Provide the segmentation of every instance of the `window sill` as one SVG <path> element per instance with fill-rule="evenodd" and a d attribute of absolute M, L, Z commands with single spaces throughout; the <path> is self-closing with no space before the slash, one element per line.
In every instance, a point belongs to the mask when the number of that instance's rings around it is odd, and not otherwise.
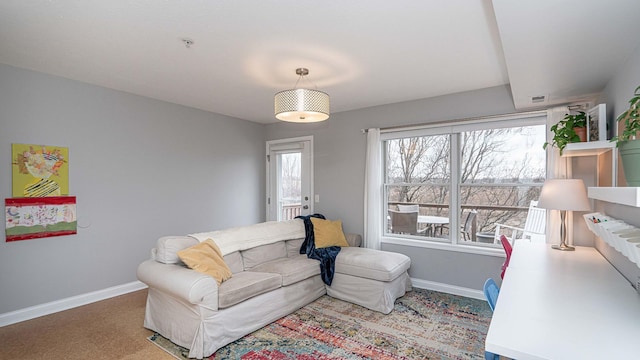
<path fill-rule="evenodd" d="M 501 257 L 505 257 L 504 249 L 496 248 L 491 247 L 463 245 L 459 244 L 455 245 L 448 243 L 441 243 L 433 241 L 423 240 L 417 240 L 405 238 L 387 237 L 381 237 L 381 244 L 390 244 L 407 246 L 457 252 L 468 253 L 480 255 Z"/>

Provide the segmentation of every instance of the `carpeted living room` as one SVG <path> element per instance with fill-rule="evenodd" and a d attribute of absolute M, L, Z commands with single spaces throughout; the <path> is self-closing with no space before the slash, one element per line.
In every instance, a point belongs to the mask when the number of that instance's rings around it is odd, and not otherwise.
<path fill-rule="evenodd" d="M 484 301 L 420 289 L 416 289 L 398 301 L 393 313 L 386 315 L 326 296 L 277 321 L 218 350 L 210 359 L 463 359 L 482 358 L 484 337 L 490 321 L 490 310 Z M 3 359 L 161 359 L 186 359 L 189 351 L 142 327 L 146 296 L 146 289 L 68 310 L 0 328 L 2 343 L 0 350 Z"/>
<path fill-rule="evenodd" d="M 534 242 L 531 234 L 506 232 L 526 227 L 547 179 L 560 175 L 581 178 L 587 187 L 626 184 L 621 167 L 612 160 L 615 146 L 605 145 L 605 156 L 561 155 L 549 126 L 569 115 L 598 114 L 595 137 L 610 142 L 615 118 L 623 112 L 640 81 L 640 25 L 632 14 L 640 13 L 638 1 L 618 0 L 606 4 L 545 0 L 523 3 L 506 0 L 406 1 L 219 0 L 153 1 L 8 0 L 0 2 L 0 192 L 5 200 L 4 241 L 0 241 L 0 359 L 450 359 L 565 358 L 551 346 L 525 346 L 504 335 L 510 315 L 496 311 L 496 297 L 508 280 L 510 252 L 516 238 Z M 544 246 L 566 240 L 576 247 L 595 248 L 627 282 L 640 277 L 640 266 L 593 234 L 578 209 L 569 219 L 568 236 L 548 207 L 541 235 Z M 591 201 L 591 207 L 640 227 L 638 207 Z M 590 337 L 577 331 L 566 345 L 579 344 Z M 537 325 L 564 330 L 564 319 Z M 586 19 L 597 19 L 603 26 L 584 26 Z"/>

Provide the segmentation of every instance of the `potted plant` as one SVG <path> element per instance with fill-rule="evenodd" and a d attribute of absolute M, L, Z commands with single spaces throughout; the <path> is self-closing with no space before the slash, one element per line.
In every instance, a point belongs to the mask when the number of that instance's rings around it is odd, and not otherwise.
<path fill-rule="evenodd" d="M 577 114 L 566 114 L 564 118 L 549 129 L 554 133 L 554 136 L 551 143 L 545 142 L 542 149 L 546 149 L 549 144 L 558 148 L 561 156 L 566 145 L 570 143 L 586 141 L 586 130 L 587 120 L 586 113 L 580 110 Z"/>
<path fill-rule="evenodd" d="M 640 140 L 637 136 L 640 131 L 640 99 L 640 85 L 634 90 L 634 95 L 629 101 L 630 107 L 618 117 L 617 122 L 625 124 L 620 135 L 614 137 L 611 141 L 615 141 L 617 146 L 620 150 L 625 177 L 628 185 L 633 186 L 640 186 Z"/>

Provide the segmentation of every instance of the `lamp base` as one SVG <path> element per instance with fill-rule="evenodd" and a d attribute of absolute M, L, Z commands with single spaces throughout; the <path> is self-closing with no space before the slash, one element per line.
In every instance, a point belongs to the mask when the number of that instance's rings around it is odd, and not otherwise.
<path fill-rule="evenodd" d="M 559 244 L 561 245 L 552 245 L 551 248 L 556 250 L 567 251 L 574 251 L 575 249 L 575 247 L 570 246 L 563 244 Z"/>

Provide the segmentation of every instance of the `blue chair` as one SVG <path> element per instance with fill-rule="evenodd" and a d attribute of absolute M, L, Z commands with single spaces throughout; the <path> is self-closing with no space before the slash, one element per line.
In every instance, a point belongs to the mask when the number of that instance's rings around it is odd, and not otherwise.
<path fill-rule="evenodd" d="M 496 354 L 486 351 L 485 352 L 485 360 L 500 360 L 500 356 Z"/>
<path fill-rule="evenodd" d="M 497 300 L 499 293 L 499 288 L 495 282 L 492 278 L 490 278 L 486 280 L 486 281 L 483 288 L 485 297 L 492 311 L 494 311 Z"/>
<path fill-rule="evenodd" d="M 497 300 L 499 293 L 499 288 L 495 282 L 492 278 L 488 278 L 485 282 L 483 288 L 485 297 L 492 311 L 494 311 Z M 491 352 L 485 351 L 485 360 L 499 360 L 500 356 Z"/>

